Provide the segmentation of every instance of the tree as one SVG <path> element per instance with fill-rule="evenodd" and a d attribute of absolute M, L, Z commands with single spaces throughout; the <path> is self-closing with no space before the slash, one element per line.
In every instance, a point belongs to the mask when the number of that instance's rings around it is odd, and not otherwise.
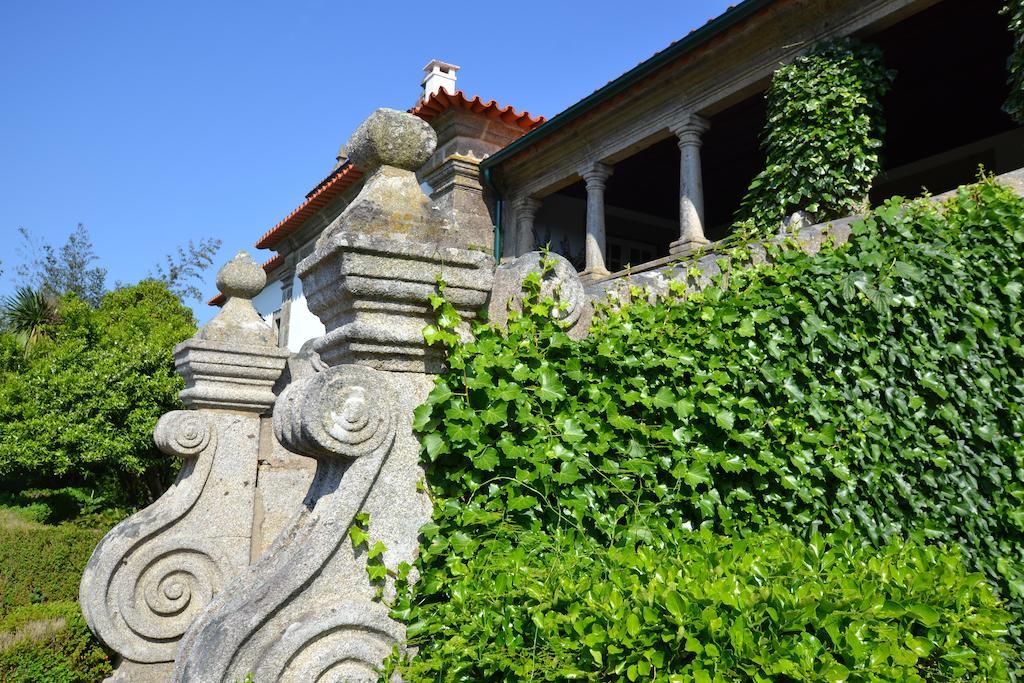
<path fill-rule="evenodd" d="M 202 299 L 202 292 L 197 285 L 201 280 L 203 272 L 213 264 L 213 260 L 221 245 L 221 239 L 203 238 L 197 244 L 190 240 L 186 250 L 179 246 L 174 254 L 169 254 L 165 257 L 166 268 L 158 263 L 150 274 L 154 279 L 164 282 L 170 291 L 184 300 L 191 299 L 198 300 Z"/>
<path fill-rule="evenodd" d="M 0 333 L 0 481 L 16 481 L 19 488 L 33 487 L 88 486 L 104 491 L 120 502 L 139 503 L 159 495 L 170 479 L 171 462 L 154 448 L 151 431 L 160 415 L 181 406 L 177 395 L 184 385 L 174 370 L 172 348 L 195 332 L 193 315 L 163 283 L 149 280 L 105 294 L 97 309 L 70 292 L 58 302 L 58 320 L 50 326 L 51 338 L 41 340 L 32 356 L 19 359 L 12 350 L 12 333 Z"/>
<path fill-rule="evenodd" d="M 47 326 L 56 322 L 56 300 L 44 292 L 21 286 L 14 295 L 4 297 L 0 302 L 0 322 L 4 329 L 16 335 L 26 351 L 30 350 L 39 340 Z"/>
<path fill-rule="evenodd" d="M 62 247 L 58 248 L 46 243 L 37 245 L 24 227 L 18 228 L 23 240 L 26 259 L 15 271 L 22 285 L 58 296 L 72 292 L 80 299 L 95 307 L 99 305 L 105 291 L 106 269 L 92 265 L 98 258 L 85 226 L 80 222 Z"/>

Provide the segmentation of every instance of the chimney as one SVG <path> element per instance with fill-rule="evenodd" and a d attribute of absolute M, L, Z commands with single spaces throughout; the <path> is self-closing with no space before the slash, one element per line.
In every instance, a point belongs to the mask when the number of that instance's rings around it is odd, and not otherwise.
<path fill-rule="evenodd" d="M 426 101 L 433 94 L 437 93 L 443 88 L 450 94 L 455 94 L 456 73 L 461 67 L 434 59 L 423 68 L 424 76 L 421 84 L 423 88 L 422 100 Z"/>
<path fill-rule="evenodd" d="M 348 154 L 347 147 L 344 143 L 340 147 L 336 156 L 336 163 L 334 167 L 335 171 L 348 161 Z"/>

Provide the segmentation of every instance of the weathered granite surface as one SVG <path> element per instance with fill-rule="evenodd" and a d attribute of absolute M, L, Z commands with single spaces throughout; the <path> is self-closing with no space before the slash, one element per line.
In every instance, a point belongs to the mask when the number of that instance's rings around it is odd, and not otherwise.
<path fill-rule="evenodd" d="M 593 313 L 593 306 L 586 296 L 583 282 L 573 266 L 566 258 L 554 253 L 544 253 L 533 251 L 499 266 L 495 272 L 488 312 L 488 321 L 503 327 L 507 324 L 510 310 L 521 311 L 523 302 L 523 285 L 528 275 L 534 272 L 541 274 L 541 287 L 539 293 L 542 299 L 550 297 L 557 303 L 551 313 L 552 317 L 565 327 L 568 335 L 577 340 L 585 337 L 589 329 Z"/>
<path fill-rule="evenodd" d="M 221 271 L 217 282 L 229 299 L 223 310 L 206 327 L 175 350 L 177 367 L 187 380 L 181 399 L 191 410 L 172 411 L 160 418 L 153 436 L 160 451 L 185 460 L 175 483 L 158 501 L 114 527 L 97 546 L 81 578 L 80 601 L 87 623 L 96 635 L 119 656 L 113 681 L 167 681 L 181 636 L 225 584 L 249 562 L 254 490 L 256 483 L 261 414 L 269 411 L 275 399 L 271 387 L 283 369 L 288 354 L 270 342 L 269 327 L 259 320 L 249 298 L 262 287 L 265 274 L 246 254 L 239 254 Z"/>
<path fill-rule="evenodd" d="M 424 476 L 419 463 L 420 445 L 412 430 L 413 409 L 428 395 L 441 359 L 423 342 L 422 329 L 432 318 L 428 301 L 440 278 L 447 283 L 445 294 L 467 320 L 485 303 L 490 290 L 493 264 L 486 254 L 464 248 L 459 237 L 428 202 L 408 168 L 432 151 L 432 130 L 427 135 L 419 118 L 381 109 L 363 124 L 349 143 L 349 153 L 359 166 L 373 169 L 361 193 L 318 242 L 317 249 L 298 268 L 311 310 L 321 318 L 328 332 L 311 346 L 316 359 L 289 369 L 294 376 L 279 397 L 273 413 L 276 438 L 287 449 L 316 461 L 316 476 L 303 503 L 256 563 L 230 582 L 189 629 L 179 651 L 174 672 L 175 681 L 235 681 L 251 673 L 257 681 L 376 681 L 378 664 L 395 648 L 404 646 L 404 626 L 390 619 L 386 602 L 395 595 L 394 577 L 401 562 L 412 563 L 417 550 L 419 529 L 431 516 L 430 500 L 417 486 Z M 366 547 L 354 548 L 348 534 L 360 513 L 368 515 L 369 544 L 383 543 L 387 577 L 377 586 L 369 580 Z"/>

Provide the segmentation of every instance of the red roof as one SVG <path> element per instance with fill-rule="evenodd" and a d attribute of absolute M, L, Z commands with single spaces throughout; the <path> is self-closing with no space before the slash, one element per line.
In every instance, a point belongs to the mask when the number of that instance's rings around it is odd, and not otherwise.
<path fill-rule="evenodd" d="M 284 238 L 294 232 L 308 219 L 351 187 L 363 177 L 363 173 L 351 163 L 347 163 L 337 169 L 308 194 L 306 200 L 289 215 L 261 237 L 254 246 L 258 248 L 272 249 Z"/>
<path fill-rule="evenodd" d="M 469 100 L 462 91 L 458 91 L 453 95 L 442 89 L 408 111 L 428 122 L 430 122 L 444 111 L 453 108 L 463 109 L 475 113 L 483 114 L 490 119 L 499 119 L 510 125 L 515 125 L 522 129 L 524 133 L 536 128 L 546 120 L 544 116 L 533 116 L 528 111 L 518 112 L 511 106 L 502 107 L 493 100 L 485 103 L 478 95 Z"/>
<path fill-rule="evenodd" d="M 263 269 L 268 274 L 280 266 L 284 263 L 284 257 L 280 254 L 276 254 L 261 265 Z M 219 306 L 225 303 L 225 297 L 223 293 L 218 293 L 215 297 L 211 298 L 207 303 L 212 306 Z"/>

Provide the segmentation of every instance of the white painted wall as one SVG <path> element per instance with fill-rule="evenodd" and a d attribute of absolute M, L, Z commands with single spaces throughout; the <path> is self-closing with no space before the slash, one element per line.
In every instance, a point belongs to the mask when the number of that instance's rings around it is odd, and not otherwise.
<path fill-rule="evenodd" d="M 253 300 L 253 304 L 257 311 L 265 321 L 269 323 L 274 313 L 282 307 L 282 294 L 283 288 L 281 280 L 271 280 L 264 288 Z"/>
<path fill-rule="evenodd" d="M 309 309 L 302 288 L 302 282 L 296 276 L 293 286 L 293 295 L 290 308 L 289 333 L 286 347 L 293 352 L 299 351 L 302 345 L 308 340 L 325 334 L 325 328 L 321 321 Z"/>

